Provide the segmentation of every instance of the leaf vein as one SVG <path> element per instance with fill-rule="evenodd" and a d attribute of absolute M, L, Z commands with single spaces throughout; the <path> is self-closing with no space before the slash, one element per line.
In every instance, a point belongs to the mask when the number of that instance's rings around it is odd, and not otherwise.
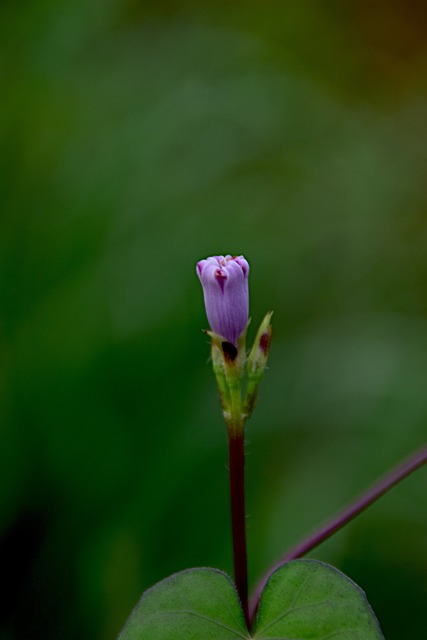
<path fill-rule="evenodd" d="M 164 615 L 190 615 L 204 620 L 224 629 L 241 638 L 248 640 L 248 636 L 243 634 L 238 630 L 234 629 L 223 623 L 210 617 L 193 610 L 189 609 L 181 609 L 179 610 L 171 610 L 154 613 L 146 617 L 156 617 Z"/>
<path fill-rule="evenodd" d="M 299 611 L 304 609 L 308 609 L 316 607 L 321 606 L 329 602 L 334 602 L 334 599 L 326 599 L 316 603 L 306 604 L 298 606 L 292 606 L 283 613 L 278 616 L 274 619 L 266 626 L 261 630 L 264 632 L 278 622 L 294 612 Z M 294 600 L 296 603 L 297 597 Z"/>

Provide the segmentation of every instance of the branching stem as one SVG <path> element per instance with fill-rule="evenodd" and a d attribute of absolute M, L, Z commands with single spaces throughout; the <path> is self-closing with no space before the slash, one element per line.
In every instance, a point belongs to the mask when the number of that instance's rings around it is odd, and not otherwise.
<path fill-rule="evenodd" d="M 282 565 L 289 561 L 303 556 L 334 534 L 398 483 L 417 469 L 427 463 L 427 445 L 411 455 L 384 476 L 353 503 L 302 542 L 289 551 L 272 567 L 268 570 L 255 589 L 251 602 L 250 620 L 253 620 L 257 610 L 261 593 L 271 574 Z"/>

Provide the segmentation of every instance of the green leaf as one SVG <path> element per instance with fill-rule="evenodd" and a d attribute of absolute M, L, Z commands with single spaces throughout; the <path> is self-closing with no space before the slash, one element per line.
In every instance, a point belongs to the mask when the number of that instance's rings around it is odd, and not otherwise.
<path fill-rule="evenodd" d="M 236 640 L 241 639 L 250 640 L 236 590 L 231 580 L 225 573 L 214 569 L 189 569 L 168 577 L 145 592 L 126 623 L 119 637 L 120 640 Z"/>
<path fill-rule="evenodd" d="M 384 640 L 379 626 L 362 590 L 347 577 L 329 565 L 309 560 L 299 560 L 288 563 L 277 570 L 270 577 L 262 594 L 255 629 L 251 635 L 247 630 L 236 590 L 228 575 L 216 569 L 191 569 L 172 575 L 145 592 L 123 628 L 118 640 L 239 640 L 346 640 Z"/>
<path fill-rule="evenodd" d="M 253 639 L 258 640 L 379 640 L 383 638 L 379 625 L 363 591 L 346 576 L 334 568 L 321 562 L 308 560 L 299 560 L 285 564 L 271 575 L 262 594 Z"/>

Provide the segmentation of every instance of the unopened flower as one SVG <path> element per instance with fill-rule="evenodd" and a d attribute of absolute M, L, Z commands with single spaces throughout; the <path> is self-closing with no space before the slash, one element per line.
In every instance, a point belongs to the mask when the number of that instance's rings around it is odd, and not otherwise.
<path fill-rule="evenodd" d="M 211 330 L 236 347 L 239 338 L 246 328 L 248 322 L 249 310 L 248 277 L 249 265 L 243 256 L 232 256 L 228 255 L 210 257 L 197 263 L 197 273 L 202 284 L 206 311 Z"/>

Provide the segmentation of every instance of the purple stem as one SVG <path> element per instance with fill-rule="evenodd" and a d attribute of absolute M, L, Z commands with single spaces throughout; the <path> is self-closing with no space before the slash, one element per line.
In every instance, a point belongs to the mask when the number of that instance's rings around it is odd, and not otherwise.
<path fill-rule="evenodd" d="M 258 584 L 251 599 L 250 616 L 250 621 L 253 621 L 257 611 L 261 594 L 271 574 L 285 563 L 303 556 L 334 534 L 398 483 L 417 469 L 427 463 L 427 445 L 411 455 L 384 476 L 353 503 L 315 532 L 284 555 L 281 560 L 269 569 Z"/>
<path fill-rule="evenodd" d="M 245 512 L 244 471 L 244 438 L 243 429 L 236 433 L 229 432 L 229 462 L 230 484 L 230 493 L 232 528 L 234 560 L 234 573 L 236 586 L 240 599 L 246 623 L 249 624 L 248 589 L 246 539 Z"/>

